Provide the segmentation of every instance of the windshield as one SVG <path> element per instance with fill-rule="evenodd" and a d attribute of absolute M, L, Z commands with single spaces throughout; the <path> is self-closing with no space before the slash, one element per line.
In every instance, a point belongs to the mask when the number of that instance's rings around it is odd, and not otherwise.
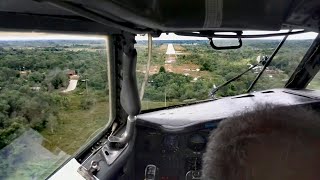
<path fill-rule="evenodd" d="M 277 38 L 243 39 L 243 45 L 240 49 L 232 50 L 215 50 L 211 48 L 207 39 L 201 39 L 169 35 L 167 36 L 163 35 L 158 38 L 154 39 L 153 43 L 151 63 L 148 73 L 148 79 L 146 84 L 142 100 L 142 106 L 143 110 L 189 103 L 210 99 L 209 95 L 212 89 L 224 83 L 255 65 L 258 65 L 238 79 L 232 82 L 215 93 L 216 98 L 238 95 L 246 92 L 252 82 L 263 67 L 260 61 L 267 57 L 269 57 L 280 42 L 283 37 Z M 271 64 L 264 72 L 251 92 L 273 88 L 282 88 L 289 78 L 316 37 L 316 33 L 308 33 L 300 35 L 291 35 L 284 44 L 274 58 Z M 148 48 L 148 42 L 142 37 L 137 37 L 138 42 L 136 46 L 138 53 L 138 61 L 137 70 L 138 84 L 141 88 L 147 72 Z M 236 45 L 239 41 L 228 39 L 214 39 L 214 43 L 218 46 Z"/>
<path fill-rule="evenodd" d="M 84 145 L 105 127 L 109 119 L 109 107 L 107 79 L 107 61 L 105 43 L 104 39 L 100 37 L 77 36 L 27 33 L 2 33 L 0 44 L 0 160 L 0 179 L 44 179 Z"/>

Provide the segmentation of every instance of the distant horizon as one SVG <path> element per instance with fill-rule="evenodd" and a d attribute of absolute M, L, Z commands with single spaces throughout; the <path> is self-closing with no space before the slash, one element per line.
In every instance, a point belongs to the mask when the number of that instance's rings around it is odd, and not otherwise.
<path fill-rule="evenodd" d="M 35 41 L 102 41 L 105 39 L 0 39 L 0 42 L 12 42 Z M 208 41 L 208 39 L 153 39 L 153 41 Z M 245 41 L 256 40 L 274 41 L 278 40 L 280 39 L 263 39 L 261 38 L 257 39 L 251 38 L 247 38 L 245 39 L 241 39 Z M 297 41 L 310 40 L 314 40 L 311 38 L 309 39 L 287 39 L 287 41 Z M 214 40 L 221 41 L 234 41 L 234 39 L 225 39 L 227 38 L 222 39 L 218 38 Z M 139 39 L 135 41 L 145 41 L 147 42 L 149 40 L 139 40 Z"/>
<path fill-rule="evenodd" d="M 175 33 L 169 33 L 168 35 L 164 33 L 163 33 L 157 38 L 153 38 L 153 40 L 208 40 L 208 38 L 204 37 L 182 36 L 180 36 L 173 34 Z M 307 32 L 307 33 L 298 34 L 289 36 L 287 40 L 298 40 L 311 39 L 315 39 L 318 33 L 311 32 Z M 244 31 L 243 34 L 246 35 L 251 34 L 255 35 L 260 34 L 267 34 L 276 33 L 273 31 Z M 274 37 L 258 38 L 244 38 L 242 39 L 249 40 L 249 39 L 256 40 L 278 40 L 283 38 L 285 36 L 272 36 Z M 136 40 L 147 40 L 147 36 L 146 35 L 144 36 L 138 35 L 137 37 L 136 35 Z M 226 38 L 214 38 L 212 39 L 221 40 L 226 40 Z M 282 31 L 277 31 L 278 33 L 281 32 L 288 32 L 284 30 L 280 30 Z M 236 38 L 231 38 L 234 39 Z"/>
<path fill-rule="evenodd" d="M 63 34 L 43 33 L 33 32 L 29 33 L 23 32 L 0 32 L 0 41 L 30 41 L 53 40 L 104 40 L 106 36 L 90 35 L 68 34 Z M 159 37 L 152 39 L 156 41 L 159 40 L 181 41 L 186 40 L 208 40 L 207 38 L 203 37 L 180 36 L 176 35 L 172 33 L 166 34 L 162 33 Z M 288 40 L 301 40 L 314 39 L 318 34 L 313 32 L 309 32 L 307 33 L 293 35 L 289 36 Z M 279 37 L 256 38 L 243 38 L 246 40 L 250 39 L 255 40 L 277 40 L 282 39 L 283 36 L 277 36 Z M 258 34 L 273 33 L 268 31 L 244 31 L 244 34 Z M 137 35 L 136 38 L 137 41 L 146 41 L 149 37 L 145 35 Z M 231 40 L 224 38 L 213 38 L 219 40 Z M 280 32 L 287 32 L 285 31 L 277 31 Z"/>

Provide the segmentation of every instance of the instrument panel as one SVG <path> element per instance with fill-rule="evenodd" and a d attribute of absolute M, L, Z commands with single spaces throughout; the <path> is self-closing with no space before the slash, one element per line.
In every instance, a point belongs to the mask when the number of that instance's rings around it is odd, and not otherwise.
<path fill-rule="evenodd" d="M 157 167 L 160 180 L 177 180 L 200 179 L 201 174 L 202 156 L 205 150 L 210 132 L 215 129 L 220 121 L 232 116 L 237 113 L 247 111 L 255 108 L 257 104 L 262 102 L 280 106 L 294 105 L 318 107 L 319 99 L 319 91 L 308 91 L 281 89 L 272 89 L 272 90 L 250 93 L 251 96 L 243 95 L 228 97 L 214 101 L 210 101 L 176 108 L 166 109 L 145 113 L 138 116 L 137 126 L 138 126 L 135 151 L 136 179 L 144 179 L 143 171 L 146 166 L 151 164 Z"/>
<path fill-rule="evenodd" d="M 298 91 L 283 89 L 275 89 L 271 91 L 252 93 L 250 97 L 241 95 L 234 97 L 229 97 L 214 101 L 200 103 L 192 105 L 145 113 L 138 116 L 134 138 L 128 143 L 128 147 L 111 166 L 105 163 L 100 163 L 101 169 L 96 176 L 101 179 L 116 179 L 113 177 L 124 177 L 121 179 L 142 179 L 151 180 L 155 179 L 168 180 L 180 180 L 199 179 L 201 176 L 202 157 L 207 145 L 209 135 L 217 126 L 220 121 L 231 116 L 235 113 L 244 111 L 254 108 L 257 102 L 267 102 L 277 105 L 303 106 L 319 110 L 319 95 L 320 91 Z M 105 135 L 101 140 L 95 144 L 90 153 L 83 153 L 77 160 L 89 168 L 92 160 L 101 160 L 101 153 L 94 148 L 101 146 L 101 142 L 105 142 Z M 190 112 L 188 115 L 182 112 Z M 119 134 L 123 133 L 120 130 Z"/>
<path fill-rule="evenodd" d="M 162 153 L 174 153 L 178 151 L 179 149 L 179 139 L 178 135 L 167 135 L 163 137 L 162 146 Z"/>
<path fill-rule="evenodd" d="M 199 179 L 201 175 L 202 157 L 205 150 L 209 135 L 213 128 L 206 128 L 190 132 L 172 133 L 163 132 L 152 128 L 140 127 L 138 130 L 135 157 L 136 171 L 136 179 L 143 179 L 144 177 L 142 173 L 144 168 L 150 165 L 154 165 L 157 167 L 160 180 L 176 180 L 195 179 Z"/>

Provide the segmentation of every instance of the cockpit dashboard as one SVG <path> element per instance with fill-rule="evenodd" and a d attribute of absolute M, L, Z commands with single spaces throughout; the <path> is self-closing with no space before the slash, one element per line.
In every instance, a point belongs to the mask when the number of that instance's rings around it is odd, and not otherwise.
<path fill-rule="evenodd" d="M 131 179 L 146 179 L 171 180 L 181 180 L 200 179 L 202 166 L 202 158 L 209 140 L 209 135 L 217 128 L 219 123 L 225 119 L 242 112 L 254 110 L 255 107 L 266 103 L 289 108 L 295 106 L 302 106 L 318 110 L 320 103 L 320 91 L 308 90 L 296 90 L 281 88 L 283 89 L 274 89 L 218 99 L 180 107 L 169 107 L 165 109 L 149 112 L 145 112 L 137 116 L 136 129 L 133 139 L 123 151 L 121 155 L 113 165 L 119 167 L 118 169 L 112 168 L 119 172 L 111 172 L 119 177 L 126 176 Z M 106 152 L 102 148 L 87 156 L 84 161 L 79 160 L 85 168 L 89 168 L 92 161 L 100 161 L 100 171 L 96 172 L 95 176 L 100 179 L 114 179 L 110 176 L 110 163 L 104 162 L 103 157 Z M 124 133 L 120 130 L 117 134 Z M 120 168 L 121 166 L 132 168 Z M 102 139 L 99 144 L 103 144 Z M 95 147 L 101 146 L 98 144 Z"/>
<path fill-rule="evenodd" d="M 258 92 L 231 97 L 227 97 L 222 99 L 177 108 L 167 109 L 142 114 L 138 116 L 138 121 L 135 154 L 135 165 L 136 179 L 143 179 L 145 174 L 145 168 L 149 165 L 153 165 L 157 167 L 158 179 L 165 180 L 179 180 L 200 179 L 201 173 L 202 157 L 206 147 L 210 133 L 218 126 L 219 122 L 240 112 L 253 110 L 257 105 L 266 103 L 281 106 L 307 106 L 315 109 L 319 104 L 319 91 L 303 90 L 273 89 L 271 90 Z"/>

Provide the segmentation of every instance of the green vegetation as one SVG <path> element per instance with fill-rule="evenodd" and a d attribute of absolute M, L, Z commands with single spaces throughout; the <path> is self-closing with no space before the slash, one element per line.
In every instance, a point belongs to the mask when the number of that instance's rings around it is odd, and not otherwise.
<path fill-rule="evenodd" d="M 82 102 L 86 101 L 86 97 L 78 97 L 81 96 L 77 94 L 69 95 L 69 101 L 70 101 L 68 110 L 62 111 L 59 112 L 59 123 L 55 125 L 54 130 L 47 128 L 40 133 L 45 136 L 52 146 L 58 146 L 68 154 L 72 154 L 78 150 L 82 146 L 96 134 L 105 126 L 108 120 L 109 108 L 109 104 L 106 98 L 102 96 L 94 95 L 89 96 L 93 99 L 100 99 L 89 107 L 84 110 Z"/>
<path fill-rule="evenodd" d="M 62 163 L 68 156 L 73 154 L 105 126 L 109 117 L 109 108 L 106 63 L 106 54 L 103 41 L 6 41 L 0 42 L 0 157 L 7 157 L 0 164 L 0 179 L 5 178 L 10 174 L 16 174 L 12 177 L 26 176 L 31 178 L 48 176 L 50 170 Z M 207 41 L 155 41 L 149 77 L 142 103 L 143 110 L 182 104 L 195 101 L 207 99 L 210 91 L 214 85 L 218 86 L 245 70 L 251 65 L 257 63 L 257 56 L 270 55 L 278 42 L 274 40 L 262 41 L 251 40 L 244 42 L 243 48 L 237 50 L 223 51 L 215 51 L 208 46 Z M 261 78 L 254 90 L 259 90 L 277 87 L 282 87 L 300 61 L 312 41 L 306 40 L 302 41 L 288 41 L 278 54 L 269 68 Z M 257 74 L 258 70 L 253 70 L 217 93 L 218 97 L 229 96 L 244 93 Z M 140 41 L 136 46 L 138 53 L 137 76 L 139 89 L 141 87 L 147 62 L 147 47 L 146 42 Z M 177 61 L 170 63 L 164 63 L 167 57 L 166 52 L 167 43 L 173 43 L 178 55 L 172 58 Z M 69 80 L 79 80 L 76 89 L 68 93 L 63 92 L 69 84 Z M 32 153 L 28 146 L 39 142 L 44 149 Z M 39 152 L 39 156 L 31 161 L 27 156 L 34 157 Z M 20 145 L 14 148 L 9 145 L 13 142 Z M 9 171 L 6 169 L 17 169 L 18 166 L 19 171 Z M 47 173 L 40 169 L 46 166 Z M 229 41 L 220 41 L 222 45 Z M 316 82 L 312 86 L 320 86 Z M 41 157 L 41 153 L 48 153 Z M 34 166 L 34 170 L 29 169 Z"/>
<path fill-rule="evenodd" d="M 158 57 L 152 63 L 151 70 L 156 68 L 157 72 L 149 77 L 149 82 L 145 91 L 144 99 L 155 101 L 180 101 L 203 100 L 209 98 L 209 93 L 212 88 L 221 84 L 234 77 L 248 68 L 252 65 L 257 64 L 257 57 L 270 56 L 276 46 L 280 42 L 277 40 L 245 40 L 242 49 L 232 50 L 216 51 L 211 48 L 206 41 L 156 41 L 153 50 L 153 55 Z M 258 82 L 253 90 L 259 90 L 283 87 L 311 44 L 313 40 L 288 40 L 275 57 L 273 61 Z M 259 68 L 246 74 L 239 79 L 231 83 L 226 87 L 217 92 L 216 96 L 221 97 L 230 96 L 245 93 L 247 89 L 259 71 Z M 165 64 L 166 54 L 166 43 L 175 43 L 174 46 L 178 54 L 174 63 L 170 64 Z M 147 57 L 147 47 L 142 43 L 137 48 L 140 54 L 138 65 L 139 72 L 144 71 Z M 221 45 L 226 45 L 230 41 L 218 41 Z M 158 61 L 160 56 L 163 61 Z"/>
<path fill-rule="evenodd" d="M 24 47 L 17 48 L 13 47 L 0 48 L 0 137 L 0 148 L 4 147 L 21 134 L 26 129 L 31 128 L 36 130 L 43 134 L 46 138 L 57 142 L 55 145 L 69 154 L 73 154 L 86 140 L 93 132 L 106 124 L 108 116 L 107 95 L 108 88 L 106 88 L 107 78 L 106 72 L 105 51 L 101 50 L 97 50 L 93 51 L 85 49 L 79 49 L 75 51 L 57 46 L 47 47 L 45 41 L 41 48 L 32 46 L 28 48 Z M 68 86 L 68 71 L 76 72 L 79 79 L 79 83 L 76 91 L 69 93 L 60 92 Z M 74 124 L 84 124 L 93 128 L 83 128 L 81 132 L 73 130 L 78 126 L 68 127 L 69 123 Z M 62 133 L 66 136 L 60 136 L 58 141 L 52 137 Z M 87 86 L 81 80 L 88 81 Z M 68 138 L 74 140 L 68 142 Z M 64 47 L 75 47 L 69 45 Z"/>
<path fill-rule="evenodd" d="M 208 90 L 212 85 L 210 87 L 210 83 L 207 83 L 203 80 L 199 80 L 193 83 L 190 83 L 192 79 L 191 77 L 180 74 L 174 74 L 176 73 L 161 71 L 160 68 L 160 72 L 151 76 L 149 79 L 150 85 L 146 89 L 145 94 L 145 98 L 155 101 L 160 101 L 164 100 L 166 95 L 167 101 L 179 101 L 181 102 L 187 99 L 197 98 L 202 99 L 208 97 Z"/>

